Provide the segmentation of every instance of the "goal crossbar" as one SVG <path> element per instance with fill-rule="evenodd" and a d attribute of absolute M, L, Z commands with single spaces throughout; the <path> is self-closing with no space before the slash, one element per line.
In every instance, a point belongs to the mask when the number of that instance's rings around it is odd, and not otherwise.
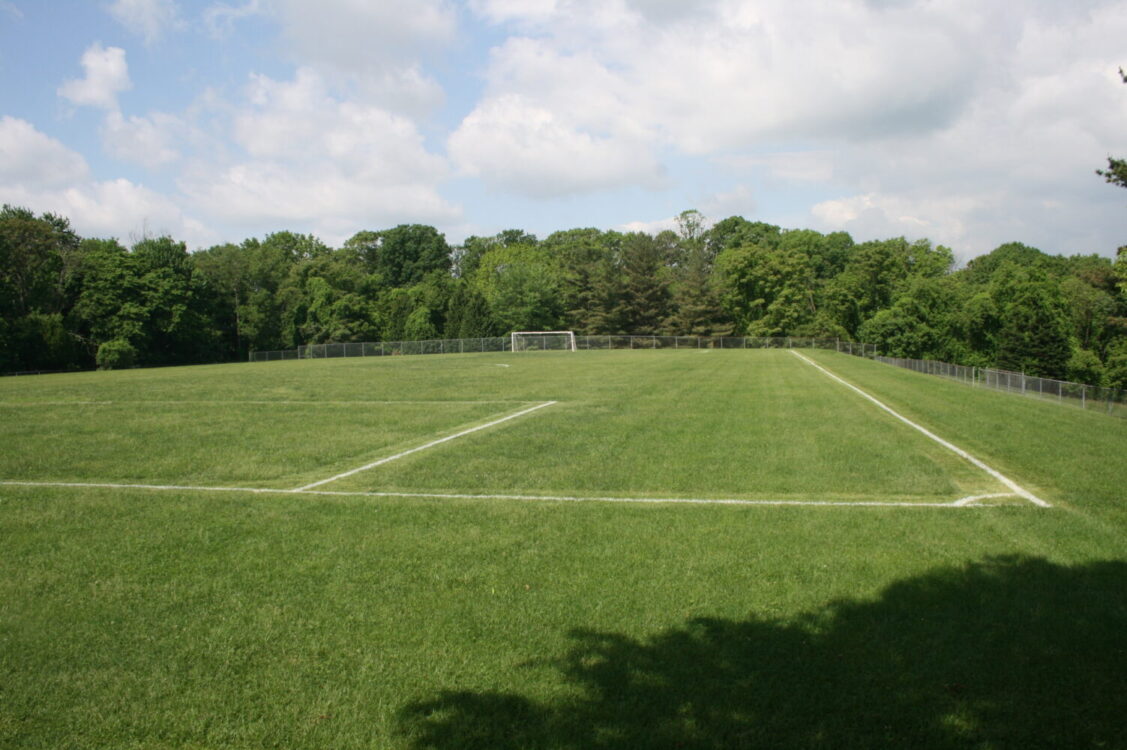
<path fill-rule="evenodd" d="M 515 331 L 511 333 L 511 350 L 515 352 L 533 349 L 567 349 L 571 351 L 577 351 L 576 339 L 573 331 Z M 558 341 L 560 345 L 556 346 L 550 345 Z"/>

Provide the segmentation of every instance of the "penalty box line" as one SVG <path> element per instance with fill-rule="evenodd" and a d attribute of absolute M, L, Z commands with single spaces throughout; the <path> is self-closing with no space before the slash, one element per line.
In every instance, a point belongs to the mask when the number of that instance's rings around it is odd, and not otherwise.
<path fill-rule="evenodd" d="M 557 401 L 548 401 L 536 405 L 471 428 L 466 429 L 454 434 L 428 442 L 424 444 L 378 460 L 322 480 L 317 481 L 294 489 L 293 492 L 304 492 L 377 467 L 413 454 L 479 431 L 484 430 L 558 403 Z"/>
<path fill-rule="evenodd" d="M 1049 503 L 1036 496 L 982 461 L 961 448 L 945 440 L 921 425 L 909 419 L 858 387 L 849 382 L 795 350 L 790 350 L 793 354 L 834 380 L 854 391 L 878 407 L 926 436 L 935 442 L 981 469 L 1010 489 L 1016 495 L 1040 507 L 1052 507 Z"/>
<path fill-rule="evenodd" d="M 856 501 L 712 498 L 640 497 L 617 497 L 515 494 L 370 491 L 346 491 L 243 487 L 138 484 L 134 483 L 27 481 L 19 480 L 0 480 L 0 486 L 44 488 L 101 489 L 226 493 L 239 493 L 261 495 L 298 495 L 332 497 L 405 498 L 467 500 L 501 500 L 531 502 L 546 502 L 693 505 L 828 507 L 961 509 L 1000 507 L 980 501 L 1011 496 L 1011 492 L 966 497 L 952 502 L 918 502 L 863 500 Z"/>

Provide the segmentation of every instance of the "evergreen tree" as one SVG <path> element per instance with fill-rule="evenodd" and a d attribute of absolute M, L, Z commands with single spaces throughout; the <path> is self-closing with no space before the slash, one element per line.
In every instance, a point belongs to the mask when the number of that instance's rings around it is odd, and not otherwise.
<path fill-rule="evenodd" d="M 622 286 L 619 298 L 617 315 L 619 323 L 625 333 L 641 335 L 662 333 L 662 325 L 671 313 L 671 295 L 667 280 L 666 265 L 674 238 L 670 232 L 654 237 L 638 232 L 627 236 L 623 243 L 621 259 L 622 275 Z"/>

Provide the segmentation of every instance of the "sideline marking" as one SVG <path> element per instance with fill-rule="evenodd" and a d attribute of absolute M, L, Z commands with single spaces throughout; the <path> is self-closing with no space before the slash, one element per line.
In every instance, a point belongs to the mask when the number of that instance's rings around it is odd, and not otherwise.
<path fill-rule="evenodd" d="M 500 500 L 561 502 L 593 502 L 655 504 L 796 506 L 934 508 L 958 509 L 999 507 L 995 505 L 977 503 L 982 499 L 1011 496 L 1007 493 L 973 496 L 950 502 L 853 501 L 779 500 L 764 500 L 724 498 L 598 497 L 503 494 L 476 494 L 318 490 L 236 487 L 221 487 L 84 482 L 45 482 L 10 480 L 0 480 L 0 486 L 149 490 L 154 491 L 182 491 L 324 496 L 333 497 L 418 498 L 443 499 Z"/>
<path fill-rule="evenodd" d="M 98 406 L 109 405 L 196 405 L 200 404 L 213 405 L 265 405 L 270 406 L 309 405 L 365 405 L 434 404 L 438 405 L 517 404 L 529 403 L 528 401 L 512 400 L 450 400 L 438 399 L 416 400 L 201 400 L 182 399 L 178 400 L 95 400 L 61 401 L 0 402 L 0 407 L 26 407 L 92 405 Z"/>
<path fill-rule="evenodd" d="M 792 349 L 791 353 L 798 357 L 824 374 L 859 394 L 880 408 L 971 463 L 989 474 L 1009 488 L 1017 495 L 1040 507 L 1052 507 L 1049 503 L 1041 499 L 964 450 L 947 441 L 920 425 L 905 417 L 871 395 L 800 353 Z M 984 495 L 978 498 L 967 498 L 969 505 Z"/>
<path fill-rule="evenodd" d="M 295 489 L 296 492 L 303 492 L 382 465 L 461 437 L 480 431 L 558 403 L 557 401 L 547 401 L 497 419 L 427 443 L 339 474 Z"/>

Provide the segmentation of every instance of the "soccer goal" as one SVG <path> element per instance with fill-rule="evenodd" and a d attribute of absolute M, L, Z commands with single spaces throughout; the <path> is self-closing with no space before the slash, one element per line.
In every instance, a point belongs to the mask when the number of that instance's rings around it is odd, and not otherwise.
<path fill-rule="evenodd" d="M 565 350 L 576 351 L 576 340 L 573 331 L 513 331 L 511 335 L 511 351 L 557 350 Z"/>

